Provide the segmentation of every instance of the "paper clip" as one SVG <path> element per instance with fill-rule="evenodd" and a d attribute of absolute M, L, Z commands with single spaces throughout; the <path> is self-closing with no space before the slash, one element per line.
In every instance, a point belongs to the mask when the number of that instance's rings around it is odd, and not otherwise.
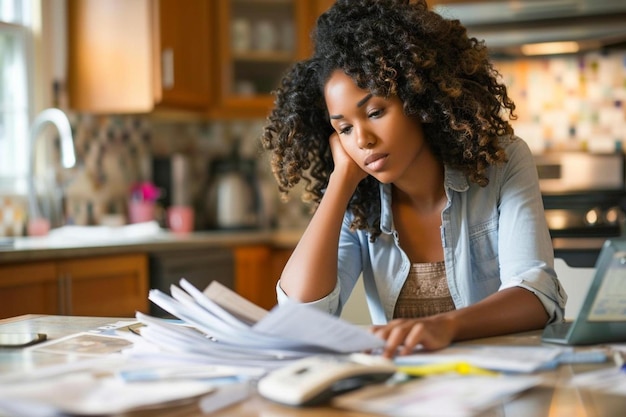
<path fill-rule="evenodd" d="M 439 363 L 398 367 L 398 371 L 406 374 L 410 376 L 414 376 L 419 377 L 454 372 L 463 375 L 477 375 L 494 376 L 499 374 L 493 371 L 488 370 L 474 366 L 466 362 L 453 362 L 451 363 Z"/>

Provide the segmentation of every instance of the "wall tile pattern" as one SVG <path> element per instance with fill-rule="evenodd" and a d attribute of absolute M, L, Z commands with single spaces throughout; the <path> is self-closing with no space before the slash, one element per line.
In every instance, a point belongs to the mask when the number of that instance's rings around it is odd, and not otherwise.
<path fill-rule="evenodd" d="M 626 140 L 626 51 L 615 50 L 606 52 L 591 52 L 586 54 L 496 61 L 496 66 L 503 76 L 503 81 L 507 86 L 510 94 L 516 104 L 518 119 L 512 123 L 517 133 L 527 141 L 536 152 L 554 149 L 585 150 L 593 152 L 608 152 L 621 151 Z"/>

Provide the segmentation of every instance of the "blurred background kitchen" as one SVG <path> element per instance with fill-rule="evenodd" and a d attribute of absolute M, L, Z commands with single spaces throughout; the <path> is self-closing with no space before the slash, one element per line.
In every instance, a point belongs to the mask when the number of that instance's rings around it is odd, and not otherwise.
<path fill-rule="evenodd" d="M 255 232 L 262 232 L 263 240 L 289 230 L 294 238 L 277 246 L 269 240 L 270 251 L 221 254 L 229 284 L 251 298 L 267 286 L 269 293 L 254 300 L 271 307 L 273 300 L 273 284 L 260 277 L 254 285 L 235 282 L 237 273 L 251 275 L 236 260 L 254 259 L 279 271 L 310 214 L 295 192 L 289 203 L 280 202 L 266 156 L 260 153 L 259 136 L 273 100 L 271 93 L 287 66 L 311 53 L 309 34 L 317 16 L 331 4 L 332 0 L 0 0 L 0 237 L 6 244 L 0 266 L 17 267 L 26 258 L 8 254 L 15 240 L 69 226 L 119 226 L 154 220 L 166 231 L 174 227 L 167 211 L 174 211 L 182 231 L 192 228 L 187 240 L 211 234 L 256 236 L 240 245 L 259 247 Z M 516 133 L 528 142 L 537 158 L 549 223 L 555 242 L 555 254 L 577 268 L 591 268 L 604 238 L 622 235 L 625 208 L 624 145 L 626 138 L 626 3 L 621 0 L 513 0 L 432 1 L 428 4 L 448 17 L 459 18 L 477 38 L 484 39 L 517 107 Z M 148 256 L 147 285 L 161 284 L 162 273 L 181 252 L 166 256 L 152 248 L 136 250 Z M 70 122 L 74 153 L 67 151 L 57 122 L 35 120 L 47 108 L 60 109 Z M 41 260 L 55 259 L 57 252 L 36 255 Z M 35 216 L 45 220 L 42 231 L 35 228 Z M 179 248 L 189 243 L 178 235 Z M 213 265 L 192 273 L 202 275 Z M 180 268 L 169 274 L 180 278 Z"/>

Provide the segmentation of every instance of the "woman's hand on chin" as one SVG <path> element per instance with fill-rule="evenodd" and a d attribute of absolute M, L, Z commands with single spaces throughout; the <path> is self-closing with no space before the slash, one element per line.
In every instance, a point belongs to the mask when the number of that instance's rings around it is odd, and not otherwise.
<path fill-rule="evenodd" d="M 343 146 L 339 137 L 339 134 L 335 132 L 329 138 L 330 146 L 335 167 L 333 173 L 338 173 L 347 184 L 354 184 L 354 187 L 368 175 L 346 151 Z"/>

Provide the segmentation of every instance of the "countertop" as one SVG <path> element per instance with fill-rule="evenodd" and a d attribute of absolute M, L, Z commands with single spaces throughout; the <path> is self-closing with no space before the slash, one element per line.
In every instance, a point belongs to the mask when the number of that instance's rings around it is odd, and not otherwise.
<path fill-rule="evenodd" d="M 228 247 L 265 244 L 280 248 L 290 248 L 295 246 L 302 234 L 302 230 L 256 230 L 234 231 L 202 231 L 185 234 L 176 234 L 162 229 L 157 232 L 133 237 L 124 236 L 101 239 L 86 237 L 68 237 L 62 238 L 49 236 L 39 237 L 17 237 L 6 241 L 5 245 L 0 245 L 0 264 L 38 260 L 72 258 L 83 256 L 111 255 L 126 253 L 155 253 L 168 251 L 198 249 L 218 246 L 223 247 Z"/>

